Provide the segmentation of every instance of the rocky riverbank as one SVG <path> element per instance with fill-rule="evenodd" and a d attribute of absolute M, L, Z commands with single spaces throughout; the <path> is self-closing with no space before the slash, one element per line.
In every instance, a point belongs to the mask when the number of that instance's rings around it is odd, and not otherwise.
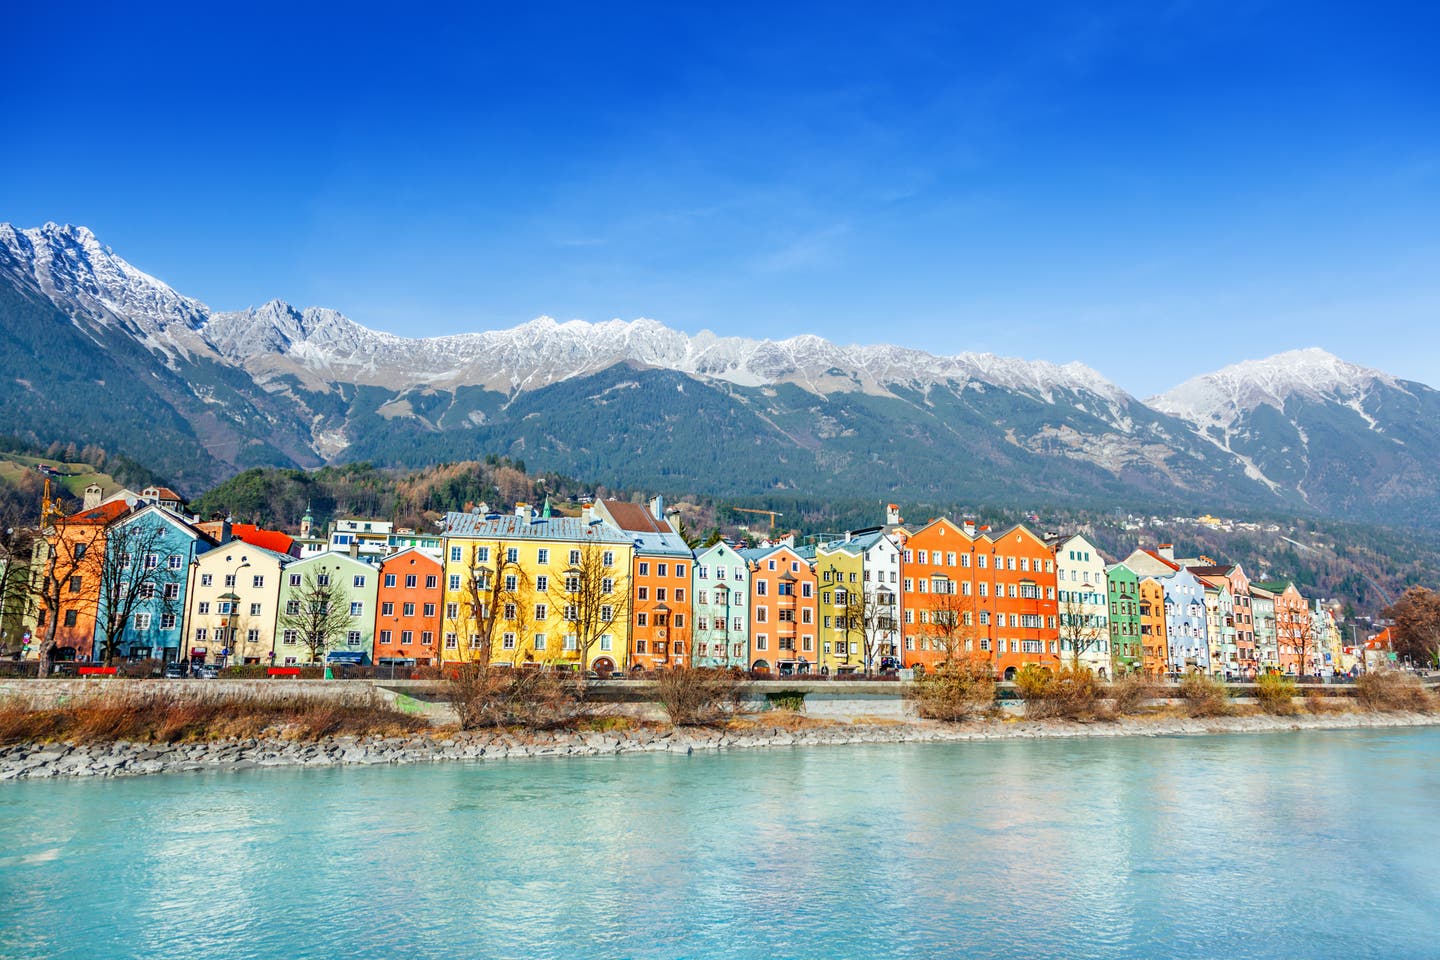
<path fill-rule="evenodd" d="M 1079 723 L 1066 721 L 982 720 L 963 723 L 824 724 L 791 729 L 759 723 L 752 730 L 643 728 L 612 731 L 473 732 L 401 737 L 332 737 L 310 742 L 273 738 L 186 744 L 150 744 L 121 742 L 89 745 L 21 744 L 0 748 L 0 780 L 64 777 L 113 777 L 189 771 L 237 771 L 262 767 L 360 765 L 489 760 L 525 757 L 590 756 L 646 752 L 690 753 L 713 750 L 908 742 L 955 742 L 1010 739 L 1084 738 L 1136 736 L 1179 736 L 1337 729 L 1407 727 L 1440 724 L 1440 715 L 1403 713 L 1350 713 L 1283 717 L 1252 715 L 1199 719 L 1167 717 L 1131 717 L 1112 722 Z"/>

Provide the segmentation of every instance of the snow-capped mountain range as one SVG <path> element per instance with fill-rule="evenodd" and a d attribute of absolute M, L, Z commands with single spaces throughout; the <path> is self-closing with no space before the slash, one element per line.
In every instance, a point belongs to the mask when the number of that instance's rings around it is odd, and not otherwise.
<path fill-rule="evenodd" d="M 1320 349 L 1297 350 L 1225 367 L 1142 402 L 1088 367 L 968 353 L 945 357 L 891 345 L 840 345 L 809 334 L 774 341 L 682 333 L 650 319 L 593 323 L 539 318 L 507 330 L 415 339 L 370 330 L 332 309 L 295 307 L 278 300 L 243 311 L 217 312 L 128 264 L 85 228 L 50 224 L 28 230 L 0 223 L 0 276 L 26 306 L 47 305 L 92 344 L 127 355 L 131 375 L 174 381 L 166 398 L 221 471 L 253 461 L 302 463 L 355 455 L 400 461 L 387 446 L 398 431 L 443 456 L 446 438 L 458 445 L 494 444 L 556 469 L 605 469 L 601 449 L 577 455 L 588 435 L 545 427 L 544 420 L 566 421 L 578 405 L 612 404 L 614 389 L 650 391 L 662 373 L 670 389 L 703 395 L 701 416 L 726 404 L 754 419 L 750 428 L 825 464 L 843 450 L 857 473 L 873 472 L 873 459 L 894 455 L 896 470 L 908 459 L 897 443 L 943 460 L 943 446 L 953 443 L 952 468 L 982 453 L 988 469 L 1031 470 L 1033 459 L 1063 458 L 1085 474 L 1083 488 L 1116 491 L 1137 484 L 1152 495 L 1183 490 L 1237 500 L 1269 498 L 1326 507 L 1330 455 L 1311 444 L 1312 427 L 1360 439 L 1373 466 L 1394 461 L 1397 449 L 1434 451 L 1435 422 L 1420 430 L 1402 417 L 1434 409 L 1437 391 L 1344 361 Z M 674 402 L 655 397 L 650 417 L 663 419 Z M 939 491 L 943 471 L 937 462 L 934 476 L 912 482 Z M 34 392 L 34 379 L 14 373 L 9 377 Z M 146 355 L 166 373 L 143 370 Z M 755 445 L 741 428 L 734 441 Z M 643 422 L 644 406 L 625 415 Z"/>

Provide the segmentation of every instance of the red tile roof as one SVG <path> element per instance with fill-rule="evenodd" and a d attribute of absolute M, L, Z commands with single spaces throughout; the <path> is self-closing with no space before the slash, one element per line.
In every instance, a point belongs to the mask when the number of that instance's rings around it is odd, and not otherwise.
<path fill-rule="evenodd" d="M 122 499 L 103 504 L 91 510 L 78 512 L 66 518 L 65 523 L 99 523 L 107 525 L 113 522 L 129 510 L 129 505 Z"/>
<path fill-rule="evenodd" d="M 283 554 L 289 554 L 293 548 L 294 538 L 282 532 L 262 529 L 255 525 L 235 523 L 231 525 L 231 531 L 233 538 L 242 540 L 247 543 Z"/>

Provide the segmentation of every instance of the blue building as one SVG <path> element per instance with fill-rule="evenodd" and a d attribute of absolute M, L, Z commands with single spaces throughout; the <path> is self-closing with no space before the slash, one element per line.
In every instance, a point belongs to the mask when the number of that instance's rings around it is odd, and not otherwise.
<path fill-rule="evenodd" d="M 103 655 L 111 600 L 116 600 L 116 659 L 138 660 L 149 658 L 178 660 L 182 643 L 186 597 L 192 561 L 216 543 L 169 508 L 152 503 L 137 509 L 116 521 L 107 533 L 105 564 L 116 564 L 122 572 L 117 578 L 107 574 L 104 582 L 114 585 L 101 590 L 95 637 L 97 656 Z"/>
<path fill-rule="evenodd" d="M 1205 585 L 1187 569 L 1182 567 L 1169 575 L 1158 578 L 1164 588 L 1166 625 L 1169 654 L 1169 670 L 1182 673 L 1194 670 L 1210 673 L 1210 652 L 1205 601 Z"/>

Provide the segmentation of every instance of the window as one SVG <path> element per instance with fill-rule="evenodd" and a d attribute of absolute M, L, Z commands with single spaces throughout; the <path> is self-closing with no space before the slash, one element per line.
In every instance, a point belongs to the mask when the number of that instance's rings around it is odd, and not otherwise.
<path fill-rule="evenodd" d="M 219 601 L 216 606 L 217 608 L 217 613 L 221 615 L 227 615 L 231 613 L 232 605 L 230 601 Z"/>
<path fill-rule="evenodd" d="M 675 563 L 675 576 L 678 578 L 682 578 L 686 576 L 686 564 L 682 563 Z"/>
<path fill-rule="evenodd" d="M 404 602 L 402 605 L 402 615 L 406 617 L 412 617 L 415 615 L 416 605 L 414 602 Z"/>
<path fill-rule="evenodd" d="M 254 575 L 252 578 L 252 588 L 264 588 L 264 575 Z"/>
<path fill-rule="evenodd" d="M 422 645 L 428 646 L 433 645 L 434 636 L 433 631 L 423 631 L 421 641 Z"/>
<path fill-rule="evenodd" d="M 383 586 L 387 588 L 394 588 L 396 585 L 396 575 L 392 573 L 386 573 L 383 578 Z"/>
<path fill-rule="evenodd" d="M 506 650 L 514 650 L 516 646 L 516 634 L 512 632 L 505 632 L 502 636 L 502 648 Z"/>
<path fill-rule="evenodd" d="M 615 590 L 615 581 L 611 578 L 604 578 L 601 583 L 602 594 L 612 594 Z M 566 584 L 566 588 L 572 592 L 578 591 L 579 587 L 579 582 L 578 578 L 567 578 Z M 574 585 L 572 590 L 571 584 L 573 580 Z"/>
<path fill-rule="evenodd" d="M 247 632 L 247 642 L 252 643 L 258 643 L 260 639 L 260 630 L 257 628 L 250 628 Z"/>
<path fill-rule="evenodd" d="M 511 563 L 518 563 L 518 548 L 512 548 L 506 548 L 506 562 Z"/>
<path fill-rule="evenodd" d="M 448 588 L 452 591 L 459 590 L 461 585 L 461 578 L 458 574 L 453 574 L 448 577 Z"/>
<path fill-rule="evenodd" d="M 427 618 L 433 618 L 436 614 L 436 604 L 432 602 L 423 604 L 423 615 Z"/>
<path fill-rule="evenodd" d="M 282 643 L 289 645 L 293 645 L 297 643 L 299 638 L 299 632 L 294 629 L 285 629 L 282 635 Z"/>
<path fill-rule="evenodd" d="M 392 635 L 392 631 L 388 629 L 379 630 L 379 643 L 383 644 L 387 644 L 391 643 Z"/>
<path fill-rule="evenodd" d="M 201 586 L 208 587 L 213 585 L 213 574 L 206 573 L 201 575 Z"/>
<path fill-rule="evenodd" d="M 77 593 L 81 591 L 83 582 L 82 577 L 77 575 L 69 578 L 68 588 L 70 593 Z"/>
<path fill-rule="evenodd" d="M 210 612 L 210 602 L 201 602 L 197 604 L 197 613 L 200 615 L 208 615 Z"/>
<path fill-rule="evenodd" d="M 667 601 L 667 589 L 662 587 L 656 589 L 656 601 L 663 603 Z"/>
<path fill-rule="evenodd" d="M 137 592 L 137 599 L 142 600 L 150 600 L 154 598 L 155 590 L 155 585 L 151 582 L 146 582 L 139 585 Z"/>
<path fill-rule="evenodd" d="M 134 616 L 136 630 L 145 631 L 149 630 L 151 626 L 152 616 L 150 612 L 137 612 Z"/>
<path fill-rule="evenodd" d="M 353 578 L 353 586 L 356 588 L 364 588 L 366 584 L 366 575 L 355 575 Z"/>
<path fill-rule="evenodd" d="M 534 636 L 534 649 L 538 651 L 546 649 L 547 639 L 546 635 L 542 633 L 536 633 Z"/>
<path fill-rule="evenodd" d="M 645 601 L 649 599 L 649 594 L 648 587 L 641 586 L 636 589 L 636 596 L 637 600 Z"/>
<path fill-rule="evenodd" d="M 183 557 L 179 554 L 172 554 L 167 559 L 167 564 L 169 570 L 176 571 L 182 569 L 183 565 Z"/>
<path fill-rule="evenodd" d="M 237 578 L 235 574 L 231 573 L 232 574 L 226 574 L 224 578 L 224 587 L 231 588 L 235 587 Z"/>
<path fill-rule="evenodd" d="M 600 620 L 604 623 L 610 623 L 614 618 L 614 608 L 610 605 L 602 605 L 600 608 Z"/>
<path fill-rule="evenodd" d="M 613 551 L 605 551 L 603 554 L 602 561 L 603 565 L 607 567 L 614 565 L 614 555 Z M 574 555 L 572 552 L 572 559 Z"/>
<path fill-rule="evenodd" d="M 463 558 L 462 548 L 459 546 L 451 546 L 449 553 L 450 561 L 453 562 L 461 562 Z"/>
<path fill-rule="evenodd" d="M 350 602 L 350 616 L 355 617 L 363 616 L 363 602 L 355 601 Z"/>
<path fill-rule="evenodd" d="M 599 644 L 599 649 L 604 652 L 608 652 L 612 650 L 613 646 L 613 638 L 610 634 L 605 634 L 600 637 Z"/>
<path fill-rule="evenodd" d="M 330 574 L 322 572 L 315 577 L 316 585 L 320 587 L 326 587 L 330 586 L 331 580 Z"/>
<path fill-rule="evenodd" d="M 250 604 L 249 610 L 250 616 L 260 616 L 262 609 L 262 603 L 255 602 Z"/>
<path fill-rule="evenodd" d="M 534 609 L 534 619 L 537 621 L 543 621 L 547 619 L 548 615 L 548 608 L 547 604 L 541 603 L 536 603 Z"/>
<path fill-rule="evenodd" d="M 649 562 L 641 562 L 638 566 L 638 575 L 643 576 L 649 576 Z"/>
<path fill-rule="evenodd" d="M 175 583 L 168 583 L 163 585 L 162 590 L 162 598 L 166 600 L 177 600 L 179 596 L 179 584 Z"/>
<path fill-rule="evenodd" d="M 208 632 L 207 628 L 197 628 L 194 632 L 194 640 L 198 642 L 203 642 L 207 640 L 208 636 Z"/>
<path fill-rule="evenodd" d="M 438 586 L 438 577 L 432 574 L 426 576 L 425 587 L 428 590 L 435 590 Z"/>
<path fill-rule="evenodd" d="M 541 575 L 536 577 L 535 587 L 538 592 L 547 592 L 549 588 L 548 580 L 548 576 Z"/>
<path fill-rule="evenodd" d="M 408 645 L 413 643 L 413 631 L 409 630 L 403 630 L 401 633 L 400 643 L 403 645 Z M 356 632 L 355 637 L 357 644 L 359 639 L 359 634 Z"/>
<path fill-rule="evenodd" d="M 165 630 L 169 630 L 174 628 L 176 624 L 176 615 L 173 613 L 162 613 L 159 620 L 160 629 Z"/>
<path fill-rule="evenodd" d="M 481 546 L 481 547 L 476 548 L 475 554 L 475 563 L 488 563 L 490 559 L 490 548 Z"/>
<path fill-rule="evenodd" d="M 636 614 L 636 620 L 637 626 L 648 626 L 648 614 L 644 612 L 641 612 Z"/>
<path fill-rule="evenodd" d="M 757 650 L 766 650 L 768 647 L 768 637 L 764 634 L 760 634 L 756 636 L 756 641 L 755 646 Z"/>
<path fill-rule="evenodd" d="M 755 592 L 757 596 L 766 596 L 768 588 L 767 582 L 763 580 L 757 580 L 755 583 Z"/>
<path fill-rule="evenodd" d="M 292 587 L 298 587 L 302 585 L 302 575 L 295 573 L 289 574 L 289 585 Z"/>

